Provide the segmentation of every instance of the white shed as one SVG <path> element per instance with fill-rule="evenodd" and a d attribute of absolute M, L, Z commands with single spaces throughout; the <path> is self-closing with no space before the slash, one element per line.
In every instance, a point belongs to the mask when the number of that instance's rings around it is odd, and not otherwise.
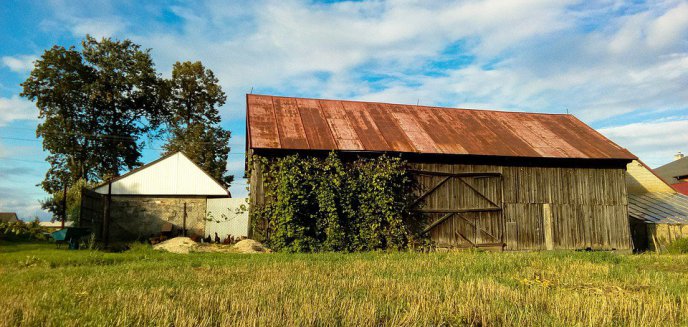
<path fill-rule="evenodd" d="M 96 232 L 100 231 L 102 239 L 125 241 L 137 239 L 141 240 L 166 234 L 171 237 L 181 234 L 202 237 L 208 234 L 206 224 L 212 220 L 213 212 L 233 212 L 234 208 L 219 208 L 223 205 L 229 206 L 237 201 L 230 201 L 231 195 L 227 189 L 184 154 L 179 152 L 161 158 L 99 185 L 92 191 L 83 191 L 82 196 L 82 224 L 93 228 Z M 213 234 L 217 232 L 224 240 L 228 235 L 238 238 L 247 234 L 242 232 L 244 223 L 239 220 L 247 219 L 247 215 L 241 215 L 220 223 L 214 223 L 211 229 Z M 108 222 L 104 224 L 104 202 L 110 193 L 110 217 Z"/>

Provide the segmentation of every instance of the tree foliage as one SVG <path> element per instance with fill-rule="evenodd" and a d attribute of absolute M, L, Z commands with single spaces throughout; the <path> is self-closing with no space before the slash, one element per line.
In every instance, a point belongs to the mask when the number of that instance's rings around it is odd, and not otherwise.
<path fill-rule="evenodd" d="M 8 222 L 0 222 L 0 240 L 13 241 L 23 241 L 42 240 L 46 240 L 48 230 L 40 226 L 38 218 L 37 217 L 34 221 L 26 223 L 22 221 Z"/>
<path fill-rule="evenodd" d="M 150 52 L 129 40 L 97 39 L 87 35 L 80 49 L 55 46 L 45 51 L 37 61 L 28 78 L 21 84 L 23 88 L 22 96 L 36 103 L 41 121 L 35 134 L 43 139 L 43 149 L 49 153 L 46 159 L 50 166 L 40 186 L 52 196 L 42 206 L 60 217 L 63 205 L 61 199 L 64 188 L 69 188 L 71 193 L 83 184 L 106 179 L 141 165 L 139 160 L 146 145 L 146 137 L 156 137 L 166 134 L 171 138 L 165 146 L 166 152 L 182 151 L 212 175 L 228 186 L 233 177 L 225 175 L 230 133 L 219 126 L 220 118 L 217 108 L 225 103 L 226 98 L 215 75 L 199 62 L 175 63 L 172 78 L 168 80 L 161 78 L 155 69 Z M 69 217 L 74 215 L 74 204 L 68 200 Z"/>
<path fill-rule="evenodd" d="M 66 221 L 78 221 L 80 216 L 81 204 L 81 192 L 82 188 L 91 188 L 95 186 L 95 183 L 86 181 L 85 179 L 80 179 L 67 187 L 67 199 L 65 203 L 64 198 L 64 191 L 55 192 L 51 197 L 41 202 L 42 207 L 50 212 L 54 213 L 53 220 L 62 220 L 62 213 L 66 212 L 65 222 Z M 66 203 L 66 211 L 63 208 Z"/>
<path fill-rule="evenodd" d="M 79 179 L 94 180 L 108 176 L 118 175 L 122 169 L 130 169 L 138 165 L 144 143 L 140 138 L 147 133 L 156 130 L 164 116 L 164 89 L 162 80 L 156 72 L 148 50 L 141 50 L 139 46 L 128 40 L 119 41 L 106 38 L 98 40 L 88 36 L 83 41 L 81 50 L 57 46 L 45 51 L 24 83 L 22 95 L 35 102 L 42 120 L 36 129 L 37 136 L 43 138 L 43 149 L 49 152 L 47 160 L 50 167 L 41 185 L 48 193 L 54 193 Z"/>
<path fill-rule="evenodd" d="M 164 147 L 167 153 L 182 151 L 192 160 L 207 172 L 228 187 L 234 177 L 226 174 L 227 157 L 230 150 L 229 144 L 230 132 L 219 126 L 220 118 L 218 108 L 226 102 L 226 96 L 213 72 L 203 66 L 201 62 L 178 62 L 173 65 L 172 77 L 168 82 L 170 94 L 167 104 L 170 111 L 167 130 L 169 134 L 168 142 Z"/>
<path fill-rule="evenodd" d="M 417 186 L 415 181 L 408 172 L 404 161 L 396 157 L 382 156 L 371 159 L 359 159 L 350 163 L 346 163 L 332 152 L 327 158 L 305 157 L 294 155 L 271 160 L 255 156 L 251 159 L 261 165 L 264 182 L 265 202 L 261 205 L 254 205 L 251 214 L 255 234 L 273 249 L 291 252 L 336 251 L 364 251 L 382 249 L 403 249 L 421 240 L 422 220 L 413 212 Z"/>

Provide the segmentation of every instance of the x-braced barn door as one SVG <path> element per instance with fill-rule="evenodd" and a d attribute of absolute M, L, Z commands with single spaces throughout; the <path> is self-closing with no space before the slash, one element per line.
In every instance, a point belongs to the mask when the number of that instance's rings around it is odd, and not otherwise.
<path fill-rule="evenodd" d="M 421 193 L 416 201 L 421 205 L 418 211 L 428 218 L 428 227 L 424 230 L 439 247 L 502 247 L 504 243 L 504 229 L 502 215 L 502 204 L 501 173 L 493 172 L 463 172 L 455 173 L 420 170 L 413 170 L 421 186 Z"/>

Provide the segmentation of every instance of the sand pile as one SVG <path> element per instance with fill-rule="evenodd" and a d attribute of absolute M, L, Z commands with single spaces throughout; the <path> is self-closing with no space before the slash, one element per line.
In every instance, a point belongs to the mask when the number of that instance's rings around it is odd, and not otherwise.
<path fill-rule="evenodd" d="M 264 247 L 261 243 L 254 240 L 248 239 L 240 241 L 233 246 L 233 248 L 236 252 L 243 253 L 258 253 L 271 252 L 270 250 Z"/>
<path fill-rule="evenodd" d="M 165 251 L 175 253 L 179 253 L 188 254 L 189 252 L 194 251 L 198 248 L 198 244 L 191 239 L 187 237 L 177 237 L 160 243 L 153 246 L 153 249 Z"/>
<path fill-rule="evenodd" d="M 201 243 L 195 250 L 195 252 L 200 252 L 223 253 L 234 253 L 236 252 L 233 247 L 232 245 L 219 244 L 211 243 Z"/>
<path fill-rule="evenodd" d="M 191 252 L 209 252 L 232 253 L 269 253 L 272 251 L 266 248 L 259 242 L 249 239 L 243 240 L 232 246 L 220 244 L 200 244 L 187 237 L 176 237 L 153 246 L 153 249 L 175 253 L 187 254 Z"/>

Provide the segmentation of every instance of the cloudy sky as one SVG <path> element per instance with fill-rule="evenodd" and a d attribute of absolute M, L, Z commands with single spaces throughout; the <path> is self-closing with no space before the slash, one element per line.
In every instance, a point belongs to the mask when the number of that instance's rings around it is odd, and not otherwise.
<path fill-rule="evenodd" d="M 36 110 L 33 104 L 20 97 L 20 84 L 32 69 L 32 61 L 51 45 L 76 46 L 86 34 L 121 39 L 128 38 L 150 50 L 160 73 L 168 77 L 174 61 L 199 60 L 216 73 L 229 97 L 228 103 L 221 109 L 224 126 L 233 132 L 232 149 L 228 169 L 238 177 L 243 175 L 245 93 L 352 99 L 457 107 L 559 113 L 568 111 L 640 157 L 653 168 L 668 162 L 678 150 L 688 151 L 688 1 L 485 1 L 229 1 L 157 2 L 135 1 L 5 1 L 0 5 L 0 211 L 18 211 L 24 219 L 36 215 L 47 218 L 38 201 L 46 196 L 35 184 L 40 182 L 47 167 L 40 141 L 35 138 Z M 246 182 L 240 177 L 230 191 L 236 196 L 246 195 Z M 143 162 L 157 158 L 160 152 L 146 149 Z"/>

